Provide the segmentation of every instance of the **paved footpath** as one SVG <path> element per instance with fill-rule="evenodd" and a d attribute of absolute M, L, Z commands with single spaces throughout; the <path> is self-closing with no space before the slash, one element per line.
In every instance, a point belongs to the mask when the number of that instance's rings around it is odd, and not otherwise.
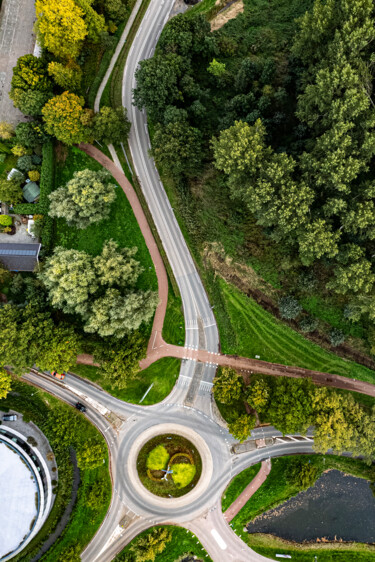
<path fill-rule="evenodd" d="M 224 513 L 224 518 L 229 524 L 232 520 L 239 512 L 244 506 L 251 497 L 260 487 L 265 481 L 271 469 L 271 463 L 270 459 L 261 462 L 261 467 L 258 473 L 243 491 L 230 506 Z"/>
<path fill-rule="evenodd" d="M 0 17 L 0 121 L 5 121 L 15 124 L 26 119 L 18 109 L 14 108 L 13 104 L 8 95 L 11 83 L 13 68 L 16 64 L 19 57 L 23 55 L 33 53 L 35 42 L 35 36 L 33 33 L 33 28 L 35 20 L 35 9 L 34 0 L 3 0 Z"/>

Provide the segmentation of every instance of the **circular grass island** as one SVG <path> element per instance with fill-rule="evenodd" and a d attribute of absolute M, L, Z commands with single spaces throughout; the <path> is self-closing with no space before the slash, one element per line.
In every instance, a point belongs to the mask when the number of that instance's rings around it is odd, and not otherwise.
<path fill-rule="evenodd" d="M 137 461 L 137 469 L 139 477 L 142 483 L 149 491 L 158 496 L 170 498 L 183 496 L 192 490 L 198 482 L 202 471 L 202 462 L 201 457 L 196 447 L 187 439 L 179 435 L 173 434 L 165 434 L 156 436 L 147 442 L 140 450 Z"/>

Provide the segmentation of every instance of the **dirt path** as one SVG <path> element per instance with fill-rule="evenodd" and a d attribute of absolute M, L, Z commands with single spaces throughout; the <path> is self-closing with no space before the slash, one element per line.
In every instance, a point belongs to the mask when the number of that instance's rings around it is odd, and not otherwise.
<path fill-rule="evenodd" d="M 229 524 L 232 520 L 239 512 L 244 506 L 250 498 L 260 487 L 265 481 L 271 469 L 271 463 L 270 459 L 261 462 L 261 467 L 258 473 L 242 492 L 224 513 L 224 518 Z"/>
<path fill-rule="evenodd" d="M 157 341 L 162 341 L 162 330 L 166 311 L 168 296 L 168 278 L 163 261 L 144 212 L 134 189 L 125 175 L 108 157 L 95 147 L 89 144 L 81 143 L 78 147 L 97 161 L 111 173 L 114 178 L 122 188 L 131 206 L 144 238 L 155 268 L 158 284 L 158 288 L 159 304 L 156 310 L 151 335 L 148 346 L 147 355 L 151 354 Z M 93 364 L 91 357 L 85 354 L 77 357 L 77 362 L 81 362 L 85 364 Z"/>

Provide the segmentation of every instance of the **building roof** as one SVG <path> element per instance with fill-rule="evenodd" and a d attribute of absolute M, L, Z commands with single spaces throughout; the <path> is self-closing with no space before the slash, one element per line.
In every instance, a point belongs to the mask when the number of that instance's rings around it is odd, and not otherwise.
<path fill-rule="evenodd" d="M 40 189 L 37 183 L 29 181 L 23 188 L 23 195 L 26 200 L 30 203 L 32 203 L 39 197 L 40 193 Z"/>
<path fill-rule="evenodd" d="M 41 245 L 38 243 L 22 244 L 10 243 L 0 243 L 0 262 L 11 271 L 34 271 L 35 267 L 38 262 L 38 257 Z"/>

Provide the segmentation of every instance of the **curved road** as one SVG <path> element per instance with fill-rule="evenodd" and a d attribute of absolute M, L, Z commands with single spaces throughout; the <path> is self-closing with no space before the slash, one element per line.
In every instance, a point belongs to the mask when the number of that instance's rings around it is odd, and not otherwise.
<path fill-rule="evenodd" d="M 186 346 L 190 352 L 182 362 L 179 379 L 170 396 L 155 406 L 143 407 L 122 402 L 91 383 L 69 374 L 62 383 L 47 376 L 30 373 L 24 376 L 28 381 L 41 387 L 73 405 L 78 400 L 86 404 L 88 417 L 104 435 L 109 449 L 113 492 L 110 508 L 100 529 L 82 554 L 83 562 L 109 562 L 133 538 L 141 531 L 158 523 L 180 523 L 195 533 L 214 561 L 259 562 L 266 559 L 253 552 L 234 534 L 222 515 L 220 502 L 221 494 L 232 477 L 248 466 L 270 457 L 298 453 L 312 452 L 312 439 L 293 436 L 285 439 L 273 428 L 260 428 L 252 432 L 252 440 L 271 437 L 271 445 L 260 449 L 254 448 L 239 455 L 233 452 L 234 438 L 217 423 L 212 411 L 212 380 L 216 371 L 219 342 L 217 326 L 206 294 L 163 187 L 153 161 L 148 155 L 150 147 L 146 116 L 132 105 L 132 90 L 135 86 L 135 72 L 140 60 L 151 56 L 163 27 L 169 16 L 174 0 L 151 0 L 148 8 L 129 53 L 123 79 L 123 103 L 127 108 L 132 125 L 129 141 L 135 170 L 180 290 L 183 303 L 186 329 Z M 207 460 L 212 462 L 213 469 L 205 491 L 199 495 L 186 497 L 186 502 L 174 502 L 167 499 L 164 505 L 155 502 L 145 493 L 137 492 L 134 484 L 134 465 L 128 459 L 133 443 L 149 428 L 165 423 L 181 425 L 199 435 L 207 445 Z M 194 354 L 198 349 L 205 353 L 205 363 L 198 363 Z M 158 345 L 165 345 L 160 337 Z"/>
<path fill-rule="evenodd" d="M 293 437 L 283 438 L 281 433 L 270 427 L 252 431 L 252 439 L 274 436 L 273 444 L 265 448 L 252 450 L 241 454 L 233 453 L 232 447 L 235 442 L 231 435 L 202 411 L 180 404 L 163 402 L 154 406 L 145 407 L 129 404 L 111 396 L 94 385 L 73 375 L 67 375 L 63 384 L 50 377 L 31 372 L 23 376 L 26 380 L 41 387 L 73 406 L 78 400 L 86 404 L 88 418 L 104 435 L 109 449 L 113 492 L 111 506 L 101 527 L 82 555 L 83 562 L 108 562 L 133 538 L 143 530 L 159 523 L 179 523 L 193 531 L 208 551 L 215 562 L 223 562 L 222 546 L 225 542 L 225 559 L 240 562 L 265 560 L 250 549 L 234 534 L 222 515 L 220 501 L 221 495 L 231 478 L 249 466 L 271 457 L 290 454 L 312 452 L 312 438 Z M 213 471 L 206 490 L 194 499 L 176 507 L 175 502 L 166 500 L 167 505 L 158 505 L 147 496 L 137 493 L 133 485 L 128 459 L 129 452 L 136 438 L 149 428 L 163 423 L 180 424 L 197 433 L 205 440 L 213 461 Z M 220 535 L 219 543 L 215 532 Z"/>
<path fill-rule="evenodd" d="M 150 144 L 147 127 L 147 119 L 145 111 L 141 112 L 132 104 L 132 90 L 136 87 L 135 72 L 140 61 L 152 55 L 160 34 L 169 16 L 174 0 L 151 0 L 150 4 L 130 49 L 124 72 L 122 99 L 132 125 L 129 140 L 129 144 L 133 160 L 134 168 L 178 285 L 183 303 L 186 332 L 185 347 L 193 350 L 204 349 L 214 354 L 219 350 L 219 337 L 215 319 L 205 291 L 162 184 L 153 160 L 148 155 Z M 216 369 L 214 364 L 199 365 L 196 361 L 187 361 L 182 363 L 179 384 L 186 389 L 188 403 L 193 403 L 200 388 L 207 386 L 212 382 Z M 199 403 L 199 408 L 209 411 L 210 402 L 204 400 Z"/>

